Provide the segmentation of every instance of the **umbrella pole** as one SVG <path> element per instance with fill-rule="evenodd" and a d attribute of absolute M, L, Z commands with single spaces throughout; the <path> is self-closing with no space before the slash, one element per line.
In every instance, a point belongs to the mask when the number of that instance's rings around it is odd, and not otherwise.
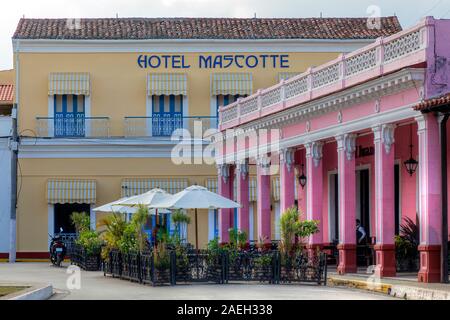
<path fill-rule="evenodd" d="M 197 252 L 199 248 L 198 243 L 198 221 L 197 208 L 195 208 L 195 230 L 196 242 L 196 246 Z"/>

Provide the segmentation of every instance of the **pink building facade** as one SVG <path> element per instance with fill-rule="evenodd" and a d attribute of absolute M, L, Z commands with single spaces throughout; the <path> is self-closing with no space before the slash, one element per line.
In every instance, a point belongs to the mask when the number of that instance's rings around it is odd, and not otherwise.
<path fill-rule="evenodd" d="M 337 269 L 340 273 L 357 272 L 356 253 L 357 247 L 355 219 L 359 219 L 365 228 L 375 253 L 375 272 L 381 276 L 392 276 L 396 275 L 395 236 L 406 217 L 418 222 L 420 229 L 420 268 L 417 279 L 424 282 L 439 282 L 441 275 L 441 246 L 443 238 L 448 240 L 449 232 L 443 232 L 442 187 L 440 135 L 440 113 L 419 111 L 417 106 L 424 101 L 445 95 L 450 92 L 450 20 L 438 20 L 427 16 L 418 25 L 386 38 L 380 38 L 372 44 L 320 66 L 309 69 L 305 72 L 220 109 L 220 129 L 228 138 L 218 142 L 219 191 L 225 196 L 233 198 L 233 181 L 238 178 L 237 197 L 242 206 L 238 211 L 240 229 L 248 232 L 248 181 L 249 167 L 254 165 L 257 178 L 257 221 L 258 239 L 271 240 L 270 197 L 271 188 L 270 175 L 280 175 L 280 212 L 296 204 L 307 218 L 320 221 L 320 231 L 309 239 L 308 248 L 324 247 L 336 243 L 339 254 Z M 232 222 L 230 211 L 222 210 L 220 217 L 220 238 L 225 241 Z M 411 158 L 419 162 L 415 172 L 407 172 L 405 161 Z M 295 184 L 304 167 L 306 182 L 305 188 L 296 188 Z"/>

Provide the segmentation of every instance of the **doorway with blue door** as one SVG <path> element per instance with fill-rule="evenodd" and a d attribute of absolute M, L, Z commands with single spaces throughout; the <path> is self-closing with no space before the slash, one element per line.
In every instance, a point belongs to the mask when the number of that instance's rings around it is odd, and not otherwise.
<path fill-rule="evenodd" d="M 183 95 L 152 95 L 152 136 L 171 136 L 173 132 L 177 129 L 183 128 Z"/>
<path fill-rule="evenodd" d="M 55 137 L 85 137 L 85 95 L 77 95 L 65 94 L 63 95 L 54 95 L 54 133 Z"/>

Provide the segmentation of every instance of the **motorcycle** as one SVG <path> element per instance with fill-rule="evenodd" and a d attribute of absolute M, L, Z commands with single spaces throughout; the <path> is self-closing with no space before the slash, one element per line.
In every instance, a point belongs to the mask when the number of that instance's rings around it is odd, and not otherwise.
<path fill-rule="evenodd" d="M 49 233 L 49 235 L 51 239 L 50 248 L 49 246 L 50 259 L 53 265 L 60 267 L 62 262 L 64 259 L 66 255 L 67 250 L 61 236 L 59 235 L 51 236 Z M 62 229 L 61 227 L 61 231 L 62 233 Z"/>

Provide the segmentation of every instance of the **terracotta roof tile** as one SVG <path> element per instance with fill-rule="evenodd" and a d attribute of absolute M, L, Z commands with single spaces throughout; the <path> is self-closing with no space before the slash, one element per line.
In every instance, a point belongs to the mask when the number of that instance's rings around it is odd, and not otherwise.
<path fill-rule="evenodd" d="M 96 40 L 135 39 L 359 39 L 374 38 L 391 35 L 400 31 L 401 27 L 397 17 L 382 17 L 380 29 L 368 29 L 367 24 L 367 18 L 252 18 L 248 19 L 232 18 L 106 18 L 73 20 L 75 19 L 21 19 L 14 34 L 13 39 L 80 39 Z"/>
<path fill-rule="evenodd" d="M 0 84 L 0 103 L 12 103 L 14 98 L 14 86 L 9 84 L 7 85 Z"/>
<path fill-rule="evenodd" d="M 439 97 L 438 97 L 425 100 L 414 106 L 413 107 L 414 110 L 419 111 L 428 111 L 434 107 L 436 107 L 447 104 L 450 104 L 450 93 L 448 93 Z"/>

